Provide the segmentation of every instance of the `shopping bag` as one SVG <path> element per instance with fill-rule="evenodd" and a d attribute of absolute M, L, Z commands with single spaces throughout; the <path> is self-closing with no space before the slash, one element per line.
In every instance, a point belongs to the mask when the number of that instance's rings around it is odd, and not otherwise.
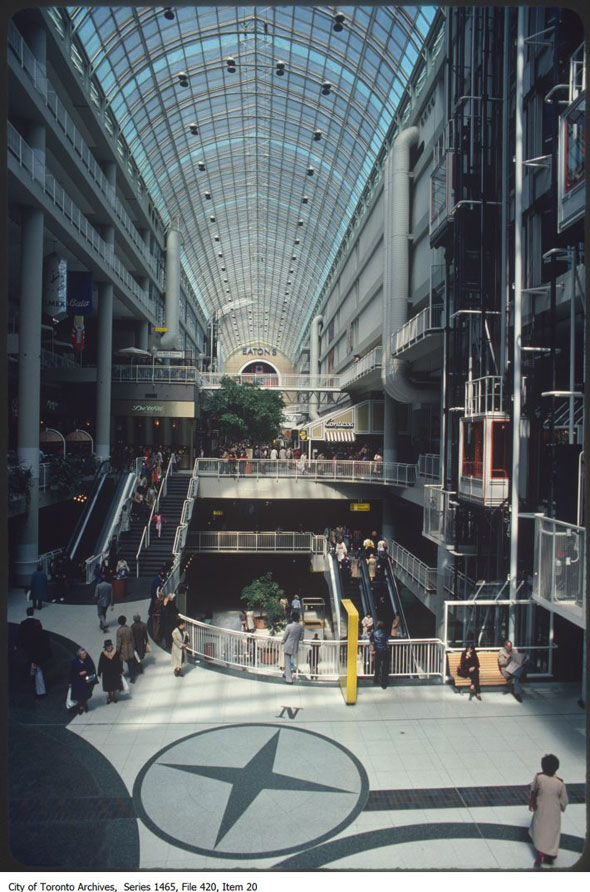
<path fill-rule="evenodd" d="M 66 709 L 72 709 L 78 705 L 77 701 L 72 699 L 72 689 L 71 685 L 67 688 L 66 703 Z"/>
<path fill-rule="evenodd" d="M 126 678 L 122 674 L 121 679 L 121 689 L 123 693 L 130 693 L 130 686 Z"/>

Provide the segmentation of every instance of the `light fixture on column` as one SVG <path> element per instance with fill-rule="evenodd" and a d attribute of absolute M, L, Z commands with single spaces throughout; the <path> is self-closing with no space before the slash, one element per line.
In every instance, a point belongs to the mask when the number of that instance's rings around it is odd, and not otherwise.
<path fill-rule="evenodd" d="M 189 132 L 193 135 L 197 135 L 198 133 L 198 126 L 196 122 L 194 122 L 189 125 Z"/>
<path fill-rule="evenodd" d="M 175 14 L 171 7 L 165 7 L 164 10 L 163 14 L 165 19 L 170 20 L 168 21 L 174 20 L 175 16 Z"/>
<path fill-rule="evenodd" d="M 186 71 L 180 71 L 177 76 L 179 82 L 179 86 L 184 87 L 188 87 L 189 85 L 188 75 Z"/>
<path fill-rule="evenodd" d="M 308 176 L 313 176 L 315 171 L 315 169 L 312 165 L 308 166 L 308 167 L 306 172 Z"/>
<path fill-rule="evenodd" d="M 233 57 L 229 57 L 225 59 L 226 64 L 228 73 L 235 73 L 236 69 L 236 63 L 234 58 Z"/>
<path fill-rule="evenodd" d="M 283 61 L 278 60 L 276 63 L 276 72 L 277 76 L 283 76 L 285 73 L 285 62 Z"/>
<path fill-rule="evenodd" d="M 315 129 L 313 133 L 313 140 L 316 141 L 320 141 L 322 137 L 322 131 L 319 129 Z"/>
<path fill-rule="evenodd" d="M 322 95 L 326 96 L 330 94 L 332 86 L 331 82 L 325 80 L 322 84 L 321 91 Z"/>
<path fill-rule="evenodd" d="M 201 171 L 205 171 L 206 168 L 205 163 L 204 161 L 199 161 L 197 165 L 200 172 Z"/>

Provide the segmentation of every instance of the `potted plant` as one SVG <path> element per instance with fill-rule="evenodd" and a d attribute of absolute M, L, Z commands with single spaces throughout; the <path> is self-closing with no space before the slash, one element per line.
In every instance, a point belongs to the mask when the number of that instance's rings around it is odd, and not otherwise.
<path fill-rule="evenodd" d="M 241 591 L 241 599 L 246 602 L 247 609 L 252 610 L 257 620 L 257 629 L 264 628 L 268 636 L 272 636 L 283 626 L 285 618 L 284 610 L 279 600 L 284 597 L 284 590 L 271 578 L 273 573 L 269 572 L 253 581 Z M 267 663 L 273 662 L 277 654 L 273 647 L 262 647 L 260 653 L 262 661 Z"/>

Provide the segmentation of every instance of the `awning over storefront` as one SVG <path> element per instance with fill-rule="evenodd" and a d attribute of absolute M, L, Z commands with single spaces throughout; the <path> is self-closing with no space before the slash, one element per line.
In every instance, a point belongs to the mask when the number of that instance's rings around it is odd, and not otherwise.
<path fill-rule="evenodd" d="M 351 430 L 325 430 L 325 440 L 328 442 L 355 442 L 356 438 L 355 432 Z"/>
<path fill-rule="evenodd" d="M 334 412 L 305 425 L 308 440 L 331 442 L 355 442 L 358 436 L 377 434 L 383 434 L 384 402 L 377 400 L 366 400 L 362 402 Z"/>

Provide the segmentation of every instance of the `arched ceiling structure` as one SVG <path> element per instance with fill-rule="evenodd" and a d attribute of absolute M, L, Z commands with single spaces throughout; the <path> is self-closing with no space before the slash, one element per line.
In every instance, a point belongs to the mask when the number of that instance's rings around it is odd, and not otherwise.
<path fill-rule="evenodd" d="M 258 339 L 275 345 L 292 358 L 300 331 L 304 330 L 387 133 L 434 16 L 434 8 L 413 6 L 219 6 L 159 7 L 67 7 L 74 29 L 164 223 L 178 219 L 183 235 L 183 265 L 208 318 L 216 312 L 224 355 Z"/>

